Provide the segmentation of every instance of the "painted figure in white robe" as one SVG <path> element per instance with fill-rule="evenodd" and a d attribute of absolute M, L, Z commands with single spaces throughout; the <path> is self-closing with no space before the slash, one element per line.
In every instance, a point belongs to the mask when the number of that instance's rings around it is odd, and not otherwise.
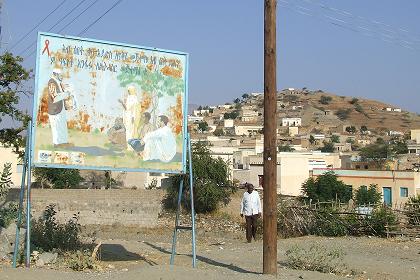
<path fill-rule="evenodd" d="M 128 143 L 129 140 L 135 138 L 135 126 L 136 108 L 138 104 L 138 100 L 135 87 L 130 85 L 127 89 L 128 93 L 124 100 L 119 100 L 119 101 L 122 105 L 124 109 L 123 116 L 123 120 L 126 131 L 126 142 Z M 127 148 L 128 150 L 132 150 L 132 147 L 128 145 Z"/>
<path fill-rule="evenodd" d="M 176 140 L 171 128 L 168 126 L 169 120 L 167 116 L 161 115 L 159 117 L 158 124 L 160 128 L 154 131 L 147 133 L 142 140 L 144 143 L 143 160 L 147 161 L 150 160 L 158 160 L 164 162 L 169 162 L 173 159 L 176 154 Z"/>
<path fill-rule="evenodd" d="M 52 142 L 55 147 L 60 147 L 71 146 L 72 144 L 68 143 L 68 135 L 67 120 L 64 100 L 70 97 L 70 93 L 66 91 L 62 81 L 61 69 L 54 69 L 51 77 L 48 83 L 48 113 L 52 134 Z"/>

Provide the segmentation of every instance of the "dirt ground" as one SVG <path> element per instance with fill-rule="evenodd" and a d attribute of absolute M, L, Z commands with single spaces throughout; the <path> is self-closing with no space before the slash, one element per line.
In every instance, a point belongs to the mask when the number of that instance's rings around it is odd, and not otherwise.
<path fill-rule="evenodd" d="M 169 266 L 172 236 L 172 229 L 168 226 L 144 230 L 133 228 L 114 226 L 112 227 L 97 227 L 85 229 L 85 233 L 95 237 L 95 242 L 102 242 L 100 253 L 101 259 L 100 264 L 102 271 L 86 272 L 74 272 L 70 270 L 58 270 L 49 268 L 13 269 L 8 265 L 0 265 L 0 279 L 32 280 L 36 279 L 49 280 L 61 279 L 65 280 L 116 279 L 126 280 L 143 279 L 250 279 L 275 279 L 273 276 L 262 275 L 262 239 L 249 244 L 244 241 L 244 232 L 223 232 L 219 230 L 197 230 L 197 269 L 191 269 L 191 257 L 190 232 L 181 233 L 177 247 L 178 254 L 175 259 L 175 266 Z M 385 239 L 364 237 L 358 238 L 349 237 L 335 238 L 309 236 L 300 238 L 278 239 L 278 279 L 366 279 L 420 279 L 420 240 Z M 286 257 L 285 251 L 295 245 L 302 247 L 308 247 L 314 244 L 318 244 L 331 248 L 340 248 L 345 252 L 344 261 L 348 268 L 355 271 L 357 275 L 347 276 L 340 276 L 316 272 L 293 270 L 285 266 Z"/>

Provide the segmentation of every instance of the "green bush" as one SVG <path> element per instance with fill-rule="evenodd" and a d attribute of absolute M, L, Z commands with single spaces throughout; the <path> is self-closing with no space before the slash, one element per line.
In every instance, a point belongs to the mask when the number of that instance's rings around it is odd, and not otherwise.
<path fill-rule="evenodd" d="M 17 203 L 11 202 L 1 208 L 0 209 L 0 227 L 6 228 L 13 222 L 17 219 L 18 213 L 18 207 Z"/>
<path fill-rule="evenodd" d="M 35 249 L 43 251 L 50 251 L 54 249 L 65 251 L 73 251 L 77 250 L 82 246 L 82 242 L 80 240 L 80 235 L 81 227 L 78 223 L 78 217 L 75 215 L 65 223 L 59 223 L 56 218 L 56 214 L 55 205 L 52 204 L 47 206 L 42 216 L 38 219 L 32 221 L 31 241 Z"/>
<path fill-rule="evenodd" d="M 78 250 L 76 251 L 65 254 L 65 258 L 67 259 L 67 264 L 70 269 L 77 271 L 83 271 L 89 269 L 96 269 L 98 266 L 95 259 L 91 256 L 91 252 L 88 250 Z"/>
<path fill-rule="evenodd" d="M 316 178 L 311 177 L 303 183 L 302 188 L 303 193 L 308 199 L 312 199 L 314 202 L 318 201 L 322 202 L 333 201 L 338 200 L 342 202 L 348 202 L 351 197 L 351 187 L 338 180 L 336 175 L 333 171 L 329 171 L 321 175 Z"/>
<path fill-rule="evenodd" d="M 211 156 L 208 148 L 204 143 L 200 142 L 192 145 L 192 160 L 194 183 L 194 201 L 195 211 L 198 213 L 206 213 L 211 212 L 217 209 L 221 203 L 227 204 L 230 200 L 230 195 L 237 189 L 233 187 L 233 182 L 229 180 L 229 168 L 226 162 L 219 158 L 216 159 Z M 184 208 L 190 209 L 190 201 L 188 166 L 186 175 L 177 175 L 172 177 L 172 185 L 167 189 L 167 193 L 164 200 L 164 207 L 171 209 L 176 209 L 178 196 L 179 185 L 182 178 L 184 181 L 183 196 L 183 201 L 182 201 Z"/>
<path fill-rule="evenodd" d="M 411 226 L 420 226 L 420 195 L 418 194 L 417 196 L 413 196 L 409 198 L 405 206 L 406 214 L 407 212 L 408 221 Z"/>
<path fill-rule="evenodd" d="M 379 203 L 380 203 L 382 196 L 377 190 L 377 185 L 372 183 L 369 187 L 365 186 L 360 186 L 360 187 L 355 193 L 355 201 L 357 205 L 362 205 L 371 204 L 375 205 Z"/>
<path fill-rule="evenodd" d="M 302 248 L 296 245 L 286 251 L 287 266 L 293 269 L 316 271 L 324 273 L 342 274 L 346 272 L 347 268 L 343 261 L 344 252 L 342 250 L 338 249 L 329 250 L 329 249 L 323 246 L 317 245 L 312 245 L 308 248 Z"/>
<path fill-rule="evenodd" d="M 320 98 L 319 102 L 324 105 L 328 105 L 332 100 L 332 97 L 328 96 L 326 96 L 322 95 Z"/>
<path fill-rule="evenodd" d="M 318 211 L 315 221 L 311 231 L 311 234 L 322 236 L 344 236 L 348 234 L 348 226 L 339 215 L 336 211 L 330 208 L 325 208 Z"/>
<path fill-rule="evenodd" d="M 335 113 L 337 117 L 341 120 L 345 120 L 348 119 L 350 112 L 351 114 L 351 109 L 340 109 Z"/>
<path fill-rule="evenodd" d="M 365 221 L 368 225 L 366 227 L 368 230 L 367 234 L 384 237 L 386 236 L 387 230 L 392 231 L 396 230 L 398 225 L 398 221 L 397 217 L 393 212 L 391 208 L 385 206 L 381 206 L 381 207 L 374 209 L 370 217 L 366 217 Z"/>
<path fill-rule="evenodd" d="M 79 188 L 79 184 L 84 180 L 80 175 L 79 170 L 75 169 L 68 169 L 46 168 L 34 168 L 33 174 L 36 180 L 40 182 L 42 187 L 49 187 L 57 189 L 75 188 Z"/>

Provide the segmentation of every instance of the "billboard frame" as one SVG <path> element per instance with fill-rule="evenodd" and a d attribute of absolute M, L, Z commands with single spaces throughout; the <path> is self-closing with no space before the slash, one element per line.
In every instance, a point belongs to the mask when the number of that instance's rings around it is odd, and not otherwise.
<path fill-rule="evenodd" d="M 124 43 L 120 43 L 102 40 L 77 37 L 76 36 L 62 35 L 45 32 L 38 32 L 37 37 L 35 84 L 33 99 L 33 107 L 32 117 L 30 146 L 31 146 L 29 157 L 33 167 L 56 168 L 68 169 L 91 170 L 113 171 L 122 172 L 143 172 L 154 173 L 177 174 L 186 174 L 187 164 L 186 156 L 187 150 L 187 135 L 188 131 L 187 127 L 188 101 L 189 58 L 189 53 L 165 49 L 148 47 L 137 45 Z M 34 147 L 35 143 L 36 119 L 39 105 L 38 99 L 39 87 L 38 83 L 39 77 L 39 57 L 41 49 L 41 36 L 45 36 L 75 40 L 83 42 L 98 43 L 108 45 L 117 46 L 140 49 L 151 51 L 158 51 L 158 52 L 185 56 L 185 73 L 184 80 L 185 90 L 183 104 L 183 122 L 182 133 L 183 137 L 182 148 L 182 170 L 177 170 L 152 169 L 138 168 L 119 168 L 104 166 L 89 166 L 69 165 L 49 163 L 38 163 L 34 162 L 35 155 L 35 151 Z"/>

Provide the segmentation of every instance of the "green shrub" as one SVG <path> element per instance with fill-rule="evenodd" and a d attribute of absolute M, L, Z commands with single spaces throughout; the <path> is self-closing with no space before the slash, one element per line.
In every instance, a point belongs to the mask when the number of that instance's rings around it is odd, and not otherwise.
<path fill-rule="evenodd" d="M 34 168 L 33 174 L 36 180 L 40 182 L 42 187 L 49 187 L 58 189 L 75 188 L 79 188 L 79 184 L 84 180 L 80 175 L 79 170 L 75 169 L 68 169 L 46 168 Z"/>
<path fill-rule="evenodd" d="M 326 236 L 344 236 L 348 234 L 348 226 L 339 215 L 336 211 L 330 208 L 325 208 L 318 211 L 315 222 L 312 228 L 311 233 L 315 235 Z"/>
<path fill-rule="evenodd" d="M 45 251 L 50 251 L 54 249 L 65 251 L 73 251 L 78 249 L 82 246 L 82 242 L 80 240 L 80 234 L 81 228 L 79 224 L 77 215 L 75 215 L 65 223 L 59 223 L 56 218 L 55 205 L 52 204 L 47 206 L 43 214 L 39 219 L 32 221 L 31 241 L 35 249 Z"/>
<path fill-rule="evenodd" d="M 350 112 L 351 114 L 351 109 L 340 109 L 335 113 L 337 117 L 341 120 L 345 120 L 348 119 Z"/>
<path fill-rule="evenodd" d="M 192 154 L 192 161 L 194 181 L 194 201 L 195 211 L 198 213 L 206 213 L 211 212 L 217 209 L 221 203 L 227 204 L 230 200 L 230 196 L 235 190 L 233 183 L 229 178 L 229 168 L 226 162 L 219 158 L 216 159 L 211 156 L 208 148 L 204 143 L 200 142 L 193 145 Z M 167 189 L 167 193 L 164 200 L 164 207 L 171 209 L 176 209 L 178 196 L 179 186 L 181 179 L 184 179 L 183 197 L 183 207 L 189 209 L 190 207 L 189 178 L 188 171 L 186 175 L 177 175 L 172 177 L 172 185 Z"/>
<path fill-rule="evenodd" d="M 342 202 L 348 202 L 351 197 L 351 187 L 338 180 L 336 175 L 333 171 L 329 171 L 321 175 L 316 178 L 310 178 L 303 183 L 302 187 L 302 191 L 305 196 L 309 199 L 322 202 L 339 200 Z"/>
<path fill-rule="evenodd" d="M 391 208 L 385 206 L 381 206 L 381 207 L 374 209 L 371 216 L 365 218 L 366 226 L 367 230 L 367 234 L 384 237 L 386 236 L 387 230 L 392 231 L 396 230 L 398 225 L 398 221 L 397 217 L 393 212 Z"/>
<path fill-rule="evenodd" d="M 377 190 L 377 186 L 376 184 L 372 184 L 368 187 L 366 186 L 362 186 L 358 189 L 356 190 L 355 195 L 355 201 L 357 205 L 362 205 L 371 204 L 375 205 L 379 203 L 380 203 L 382 196 Z"/>
<path fill-rule="evenodd" d="M 319 103 L 324 104 L 322 105 L 327 105 L 332 101 L 332 97 L 328 96 L 324 96 L 323 94 L 320 98 Z"/>
<path fill-rule="evenodd" d="M 0 227 L 6 228 L 13 222 L 17 219 L 18 213 L 18 204 L 13 202 L 11 202 L 0 208 Z"/>
<path fill-rule="evenodd" d="M 67 259 L 67 264 L 70 269 L 77 271 L 83 271 L 89 269 L 96 269 L 98 266 L 96 260 L 91 255 L 92 253 L 88 250 L 78 250 L 76 251 L 65 254 L 65 258 Z"/>
<path fill-rule="evenodd" d="M 1 174 L 0 181 L 0 202 L 4 200 L 10 188 L 13 184 L 11 180 L 11 163 L 5 163 L 4 166 L 3 170 Z"/>
<path fill-rule="evenodd" d="M 411 226 L 420 226 L 420 195 L 418 194 L 417 196 L 413 196 L 409 198 L 405 206 L 406 214 L 408 218 L 408 221 Z"/>
<path fill-rule="evenodd" d="M 314 271 L 318 271 L 324 273 L 344 274 L 347 268 L 343 261 L 344 252 L 339 249 L 334 249 L 330 250 L 324 246 L 316 245 L 311 245 L 308 249 L 300 247 L 296 245 L 286 251 L 287 266 L 293 269 L 305 270 Z"/>
<path fill-rule="evenodd" d="M 352 98 L 351 102 L 350 100 L 349 103 L 353 105 L 357 103 L 358 103 L 359 99 L 357 98 Z"/>

